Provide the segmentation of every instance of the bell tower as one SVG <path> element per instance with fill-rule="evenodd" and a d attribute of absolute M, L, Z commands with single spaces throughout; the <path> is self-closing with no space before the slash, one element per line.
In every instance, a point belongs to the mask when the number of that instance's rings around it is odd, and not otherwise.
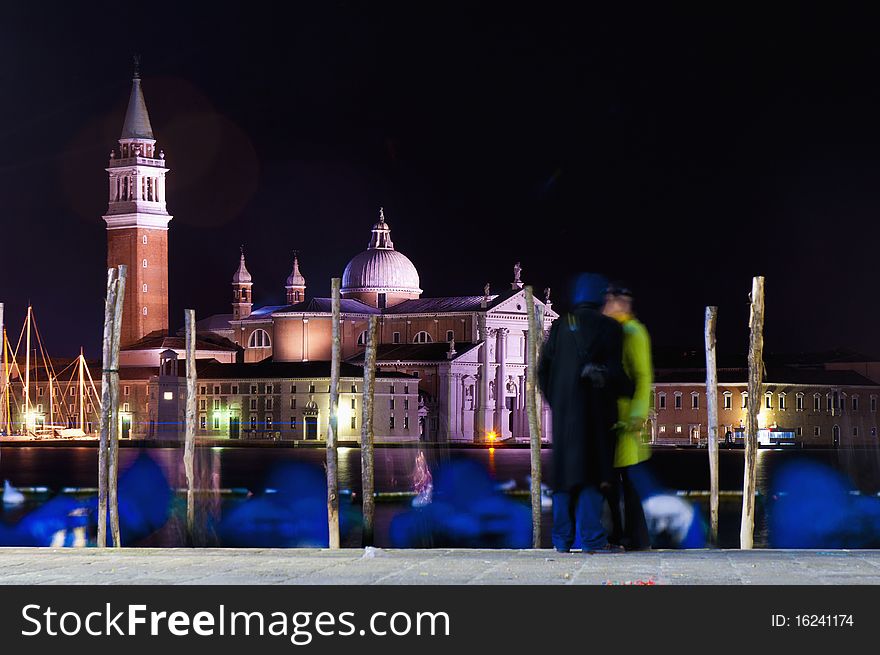
<path fill-rule="evenodd" d="M 252 277 L 246 267 L 244 251 L 244 247 L 242 244 L 241 249 L 240 264 L 232 279 L 233 295 L 233 300 L 232 304 L 233 312 L 233 320 L 238 320 L 247 318 L 251 314 L 252 308 Z"/>
<path fill-rule="evenodd" d="M 300 271 L 298 261 L 298 253 L 294 250 L 294 255 L 293 268 L 291 273 L 287 280 L 285 285 L 288 304 L 296 304 L 305 301 L 306 281 Z"/>
<path fill-rule="evenodd" d="M 156 150 L 156 144 L 141 87 L 137 57 L 129 101 L 117 149 L 111 151 L 107 170 L 109 177 L 109 199 L 107 213 L 102 217 L 106 223 L 108 246 L 108 267 L 127 264 L 128 274 L 123 311 L 121 345 L 126 346 L 155 331 L 168 332 L 168 224 L 172 217 L 166 210 L 165 177 L 167 171 L 164 152 Z"/>

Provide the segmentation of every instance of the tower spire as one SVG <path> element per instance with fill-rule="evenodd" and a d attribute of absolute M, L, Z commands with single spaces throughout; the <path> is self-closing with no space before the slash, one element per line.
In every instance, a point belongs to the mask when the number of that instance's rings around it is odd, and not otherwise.
<path fill-rule="evenodd" d="M 155 140 L 141 87 L 140 66 L 140 56 L 134 55 L 134 67 L 132 79 L 132 86 L 120 140 L 131 139 L 142 139 Z"/>

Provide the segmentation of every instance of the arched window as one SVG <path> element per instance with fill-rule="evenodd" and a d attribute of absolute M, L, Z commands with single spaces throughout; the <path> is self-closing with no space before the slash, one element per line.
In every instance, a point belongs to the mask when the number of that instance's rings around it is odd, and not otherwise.
<path fill-rule="evenodd" d="M 360 346 L 365 346 L 367 342 L 367 332 L 366 330 L 362 332 L 358 335 L 357 341 L 357 345 Z"/>
<path fill-rule="evenodd" d="M 433 340 L 429 333 L 425 331 L 419 331 L 415 336 L 412 343 L 432 343 Z"/>
<path fill-rule="evenodd" d="M 268 333 L 262 329 L 257 329 L 250 335 L 248 347 L 253 348 L 267 348 L 271 347 L 271 342 Z"/>

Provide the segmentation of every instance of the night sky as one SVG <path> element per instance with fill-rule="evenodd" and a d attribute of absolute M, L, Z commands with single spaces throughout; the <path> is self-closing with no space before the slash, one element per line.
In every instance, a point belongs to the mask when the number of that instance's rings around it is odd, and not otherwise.
<path fill-rule="evenodd" d="M 593 270 L 629 280 L 638 294 L 639 312 L 659 346 L 701 347 L 704 305 L 718 304 L 720 348 L 745 349 L 751 275 L 767 276 L 767 347 L 772 350 L 819 350 L 842 346 L 880 354 L 877 253 L 880 236 L 880 25 L 874 15 L 812 13 L 698 13 L 629 5 L 620 9 L 560 10 L 536 2 L 520 14 L 506 5 L 447 4 L 293 3 L 285 12 L 256 2 L 195 5 L 112 3 L 5 6 L 0 34 L 0 300 L 6 303 L 10 337 L 16 337 L 30 298 L 50 352 L 60 355 L 99 351 L 105 274 L 106 159 L 120 132 L 130 87 L 132 54 L 141 53 L 144 92 L 157 140 L 169 162 L 171 328 L 181 326 L 184 306 L 201 316 L 230 311 L 230 281 L 243 242 L 258 304 L 281 303 L 295 248 L 311 295 L 328 295 L 330 278 L 368 243 L 370 227 L 383 204 L 396 247 L 416 263 L 426 296 L 481 293 L 487 280 L 495 293 L 509 287 L 514 262 L 522 261 L 524 280 L 540 290 L 550 285 L 561 309 L 566 282 L 575 271 Z"/>

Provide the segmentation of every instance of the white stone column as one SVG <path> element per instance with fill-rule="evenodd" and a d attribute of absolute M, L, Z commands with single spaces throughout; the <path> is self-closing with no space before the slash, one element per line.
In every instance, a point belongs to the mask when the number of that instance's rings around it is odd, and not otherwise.
<path fill-rule="evenodd" d="M 528 432 L 524 428 L 526 417 L 524 416 L 525 404 L 525 376 L 521 374 L 518 378 L 518 388 L 516 408 L 516 436 L 523 436 Z"/>
<path fill-rule="evenodd" d="M 496 370 L 495 395 L 495 406 L 494 429 L 497 435 L 502 438 L 511 435 L 508 426 L 506 404 L 506 374 L 507 352 L 507 338 L 510 330 L 502 327 L 495 330 L 496 338 L 496 361 L 498 365 Z"/>
<path fill-rule="evenodd" d="M 489 341 L 490 333 L 484 317 L 480 329 L 482 343 L 481 358 L 481 365 L 479 376 L 480 380 L 478 406 L 475 424 L 475 441 L 484 441 L 486 434 L 492 427 L 492 418 L 493 410 L 489 402 L 489 385 L 491 376 L 489 358 Z"/>
<path fill-rule="evenodd" d="M 465 431 L 465 418 L 466 406 L 465 402 L 466 396 L 466 389 L 467 383 L 464 375 L 460 375 L 459 378 L 459 435 L 462 439 L 466 436 Z"/>
<path fill-rule="evenodd" d="M 308 354 L 309 341 L 308 338 L 308 330 L 309 318 L 303 318 L 303 330 L 302 361 L 309 361 Z"/>

